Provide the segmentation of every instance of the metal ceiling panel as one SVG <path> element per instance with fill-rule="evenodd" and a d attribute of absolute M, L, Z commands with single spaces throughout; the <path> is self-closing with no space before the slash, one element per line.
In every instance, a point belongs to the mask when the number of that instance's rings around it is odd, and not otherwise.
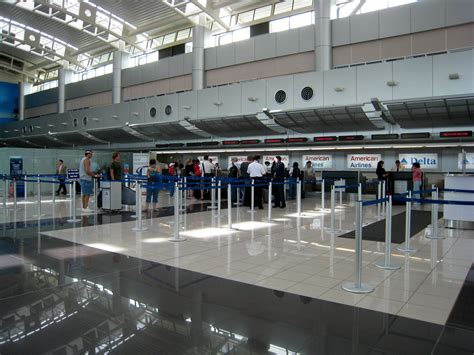
<path fill-rule="evenodd" d="M 33 136 L 25 137 L 24 139 L 36 145 L 48 148 L 54 148 L 61 147 L 72 146 L 72 143 L 68 143 L 60 140 L 56 137 L 49 135 L 43 135 L 39 136 Z"/>
<path fill-rule="evenodd" d="M 200 129 L 214 136 L 227 137 L 235 137 L 252 136 L 266 134 L 275 134 L 276 132 L 270 129 L 258 120 L 255 116 L 250 115 L 246 116 L 239 116 L 227 118 L 223 118 L 203 120 L 191 120 L 190 122 Z"/>
<path fill-rule="evenodd" d="M 300 133 L 312 133 L 335 132 L 353 131 L 374 130 L 381 129 L 372 123 L 364 112 L 360 106 L 353 107 L 345 107 L 305 110 L 273 113 L 274 118 L 281 126 Z"/>
<path fill-rule="evenodd" d="M 44 58 L 40 56 L 8 45 L 6 45 L 0 42 L 0 52 L 3 53 L 7 54 L 19 59 L 28 63 L 34 64 L 38 64 L 44 62 Z"/>
<path fill-rule="evenodd" d="M 43 148 L 43 146 L 37 145 L 32 142 L 28 141 L 27 139 L 17 138 L 10 138 L 8 139 L 0 139 L 0 146 L 9 147 L 13 147 L 34 148 Z"/>
<path fill-rule="evenodd" d="M 94 139 L 88 137 L 78 132 L 65 132 L 63 133 L 54 133 L 53 136 L 58 138 L 61 141 L 70 143 L 74 145 L 81 146 L 88 146 L 92 145 L 105 144 L 98 141 Z"/>
<path fill-rule="evenodd" d="M 147 125 L 142 125 L 132 126 L 131 128 L 144 135 L 157 140 L 180 140 L 202 138 L 201 136 L 193 133 L 188 130 L 178 123 L 176 122 L 169 122 L 167 123 L 159 123 Z"/>
<path fill-rule="evenodd" d="M 95 130 L 90 130 L 86 132 L 91 135 L 101 140 L 106 141 L 112 143 L 134 143 L 146 141 L 151 139 L 145 139 L 142 137 L 137 136 L 125 131 L 123 128 L 119 127 L 120 128 L 115 128 Z"/>
<path fill-rule="evenodd" d="M 441 127 L 474 125 L 474 98 L 468 97 L 466 98 L 438 99 L 410 102 L 387 104 L 387 107 L 394 120 L 403 128 Z"/>

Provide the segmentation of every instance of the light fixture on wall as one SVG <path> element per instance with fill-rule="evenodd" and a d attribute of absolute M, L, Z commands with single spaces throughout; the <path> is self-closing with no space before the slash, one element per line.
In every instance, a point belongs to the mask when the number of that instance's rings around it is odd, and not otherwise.
<path fill-rule="evenodd" d="M 100 121 L 100 119 L 96 117 L 92 118 L 92 120 L 98 122 L 96 121 Z"/>
<path fill-rule="evenodd" d="M 183 105 L 182 108 L 188 110 L 192 109 L 191 108 L 191 106 L 187 105 Z"/>
<path fill-rule="evenodd" d="M 213 103 L 214 105 L 219 106 L 223 104 L 222 102 L 218 101 L 217 101 Z"/>
<path fill-rule="evenodd" d="M 69 125 L 65 122 L 62 122 L 61 125 L 65 126 Z"/>
<path fill-rule="evenodd" d="M 54 127 L 54 126 L 55 125 L 51 124 L 46 125 L 51 128 Z"/>
<path fill-rule="evenodd" d="M 334 91 L 338 92 L 342 92 L 346 89 L 343 87 L 336 87 L 335 86 Z"/>
<path fill-rule="evenodd" d="M 139 113 L 137 112 L 132 112 L 132 115 L 136 117 L 140 116 L 139 115 Z"/>
<path fill-rule="evenodd" d="M 117 119 L 118 119 L 118 115 L 111 115 L 112 118 Z"/>
<path fill-rule="evenodd" d="M 6 130 L 2 131 L 5 133 L 9 133 L 11 131 Z"/>
<path fill-rule="evenodd" d="M 16 132 L 19 132 L 19 129 L 15 129 L 12 131 Z"/>
<path fill-rule="evenodd" d="M 248 100 L 252 102 L 254 102 L 258 101 L 258 98 L 256 97 L 248 97 Z"/>
<path fill-rule="evenodd" d="M 449 75 L 449 80 L 458 80 L 460 77 L 461 76 L 457 73 L 452 73 L 450 74 Z"/>
<path fill-rule="evenodd" d="M 41 129 L 41 126 L 37 126 L 39 125 L 33 127 L 37 128 L 35 129 Z"/>
<path fill-rule="evenodd" d="M 388 81 L 386 82 L 387 86 L 392 87 L 397 86 L 398 84 L 398 82 L 393 80 Z"/>

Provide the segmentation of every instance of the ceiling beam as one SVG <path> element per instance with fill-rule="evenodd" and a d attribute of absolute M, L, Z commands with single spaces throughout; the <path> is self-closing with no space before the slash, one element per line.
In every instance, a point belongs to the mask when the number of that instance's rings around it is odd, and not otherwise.
<path fill-rule="evenodd" d="M 218 15 L 213 10 L 209 9 L 205 6 L 202 5 L 199 1 L 195 0 L 190 0 L 192 4 L 199 8 L 199 9 L 207 15 L 213 20 L 215 21 L 222 27 L 227 31 L 230 30 L 230 27 L 222 21 Z"/>

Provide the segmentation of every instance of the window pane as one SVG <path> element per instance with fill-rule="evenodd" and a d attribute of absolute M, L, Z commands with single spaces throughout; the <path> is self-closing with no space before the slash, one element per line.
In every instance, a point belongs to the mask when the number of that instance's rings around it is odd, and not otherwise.
<path fill-rule="evenodd" d="M 113 72 L 113 64 L 109 64 L 105 66 L 105 74 L 108 74 Z"/>
<path fill-rule="evenodd" d="M 235 42 L 248 39 L 250 38 L 250 27 L 246 27 L 235 31 L 233 33 L 233 42 Z"/>
<path fill-rule="evenodd" d="M 192 52 L 193 44 L 192 42 L 187 42 L 185 45 L 185 53 L 190 53 Z"/>
<path fill-rule="evenodd" d="M 147 63 L 151 63 L 152 62 L 158 61 L 158 51 L 157 51 L 147 54 Z"/>
<path fill-rule="evenodd" d="M 272 7 L 271 5 L 263 7 L 262 7 L 255 10 L 255 13 L 254 20 L 257 20 L 263 18 L 268 17 L 271 15 L 271 11 Z"/>
<path fill-rule="evenodd" d="M 416 0 L 388 0 L 388 6 L 391 7 L 403 5 L 413 3 L 418 1 Z"/>
<path fill-rule="evenodd" d="M 270 33 L 278 32 L 283 31 L 289 30 L 289 17 L 277 20 L 271 21 L 270 22 Z"/>
<path fill-rule="evenodd" d="M 254 10 L 249 11 L 245 12 L 244 12 L 238 15 L 238 22 L 240 23 L 244 23 L 249 22 L 253 20 L 254 12 Z"/>
<path fill-rule="evenodd" d="M 275 8 L 274 13 L 275 15 L 287 12 L 292 10 L 292 0 L 288 0 L 283 2 L 277 3 L 275 4 Z"/>
<path fill-rule="evenodd" d="M 312 24 L 312 19 L 313 17 L 311 12 L 307 12 L 309 13 L 298 14 L 300 15 L 295 15 L 290 17 L 290 28 L 297 28 L 310 25 Z"/>
<path fill-rule="evenodd" d="M 294 10 L 310 6 L 312 6 L 313 2 L 312 0 L 294 0 L 293 10 Z"/>
<path fill-rule="evenodd" d="M 223 45 L 227 44 L 232 43 L 232 33 L 226 33 L 224 34 L 219 36 L 219 45 Z"/>
<path fill-rule="evenodd" d="M 165 34 L 163 41 L 163 45 L 171 43 L 175 41 L 176 33 L 171 33 L 166 35 Z"/>
<path fill-rule="evenodd" d="M 176 40 L 178 41 L 189 38 L 190 33 L 190 29 L 186 29 L 178 32 Z"/>

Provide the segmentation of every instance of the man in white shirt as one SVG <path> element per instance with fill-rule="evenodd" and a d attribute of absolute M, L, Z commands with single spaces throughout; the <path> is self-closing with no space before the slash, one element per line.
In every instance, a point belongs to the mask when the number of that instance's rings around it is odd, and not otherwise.
<path fill-rule="evenodd" d="M 249 164 L 248 168 L 248 172 L 250 179 L 254 180 L 254 184 L 262 184 L 262 178 L 266 175 L 266 170 L 263 165 L 259 163 L 260 156 L 256 155 L 253 159 L 253 162 Z M 258 209 L 263 209 L 262 196 L 262 186 L 255 186 L 255 204 L 260 208 Z"/>
<path fill-rule="evenodd" d="M 201 200 L 209 198 L 210 192 L 210 190 L 205 188 L 205 187 L 210 186 L 211 182 L 210 184 L 209 178 L 214 177 L 214 175 L 215 167 L 213 163 L 209 161 L 209 156 L 204 154 L 203 161 L 201 164 L 201 168 L 202 176 L 209 179 L 204 180 L 202 185 L 204 188 L 201 192 Z"/>

